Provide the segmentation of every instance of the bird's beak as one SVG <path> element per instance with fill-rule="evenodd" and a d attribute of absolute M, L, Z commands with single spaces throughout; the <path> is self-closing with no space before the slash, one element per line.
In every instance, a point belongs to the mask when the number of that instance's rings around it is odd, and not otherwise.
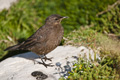
<path fill-rule="evenodd" d="M 63 17 L 62 18 L 62 19 L 66 18 L 70 18 L 67 16 Z"/>
<path fill-rule="evenodd" d="M 65 17 L 61 17 L 60 20 L 60 21 L 66 18 L 70 18 L 66 16 Z"/>

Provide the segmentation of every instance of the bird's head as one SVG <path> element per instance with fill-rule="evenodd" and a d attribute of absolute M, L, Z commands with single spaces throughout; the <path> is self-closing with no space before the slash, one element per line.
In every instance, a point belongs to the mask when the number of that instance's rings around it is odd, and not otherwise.
<path fill-rule="evenodd" d="M 48 24 L 60 24 L 61 20 L 65 18 L 69 18 L 67 17 L 65 17 L 55 14 L 50 16 L 44 21 Z"/>

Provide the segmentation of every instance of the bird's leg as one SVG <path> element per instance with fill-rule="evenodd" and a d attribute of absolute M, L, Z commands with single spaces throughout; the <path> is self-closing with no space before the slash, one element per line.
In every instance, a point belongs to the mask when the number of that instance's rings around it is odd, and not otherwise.
<path fill-rule="evenodd" d="M 49 65 L 53 63 L 46 64 L 41 57 L 42 64 L 47 68 L 47 66 L 53 67 L 55 65 Z"/>
<path fill-rule="evenodd" d="M 28 59 L 31 60 L 34 62 L 35 65 L 35 62 L 38 62 L 34 59 Z"/>
<path fill-rule="evenodd" d="M 43 56 L 45 57 L 41 59 L 44 59 L 46 62 L 47 60 L 52 61 L 53 57 L 49 58 L 46 57 L 46 55 Z"/>
<path fill-rule="evenodd" d="M 43 56 L 41 57 L 42 56 L 38 57 L 41 59 L 42 63 L 37 61 L 37 63 L 42 64 L 47 68 L 47 66 L 53 67 L 55 65 L 50 65 L 53 63 L 46 64 L 43 60 L 44 57 Z"/>

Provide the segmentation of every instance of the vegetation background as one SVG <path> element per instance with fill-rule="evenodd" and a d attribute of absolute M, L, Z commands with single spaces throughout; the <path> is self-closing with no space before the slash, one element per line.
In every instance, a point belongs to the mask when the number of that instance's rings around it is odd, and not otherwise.
<path fill-rule="evenodd" d="M 120 49 L 119 51 L 120 45 L 120 1 L 118 0 L 91 0 L 19 0 L 19 1 L 11 6 L 9 10 L 5 10 L 5 9 L 0 12 L 0 59 L 2 60 L 8 57 L 22 52 L 20 51 L 14 52 L 15 54 L 9 54 L 12 52 L 4 52 L 3 50 L 9 46 L 10 46 L 23 41 L 36 31 L 37 29 L 43 25 L 46 18 L 47 17 L 52 14 L 58 14 L 64 16 L 69 16 L 69 18 L 61 22 L 64 27 L 65 32 L 63 41 L 62 41 L 61 45 L 66 45 L 71 44 L 69 45 L 79 46 L 83 45 L 87 47 L 91 47 L 94 50 L 100 48 L 100 51 L 101 57 L 105 57 L 104 61 L 99 65 L 102 65 L 108 62 L 107 66 L 112 67 L 110 68 L 115 69 L 119 72 L 114 73 L 116 74 L 120 73 Z"/>

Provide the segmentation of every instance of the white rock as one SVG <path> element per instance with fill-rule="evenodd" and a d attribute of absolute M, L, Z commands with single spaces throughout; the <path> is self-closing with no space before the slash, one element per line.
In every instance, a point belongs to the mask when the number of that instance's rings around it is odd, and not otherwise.
<path fill-rule="evenodd" d="M 67 66 L 67 61 L 71 62 L 77 60 L 71 56 L 73 56 L 76 57 L 74 56 L 78 57 L 78 55 L 81 55 L 83 58 L 85 54 L 88 59 L 89 59 L 89 52 L 91 55 L 92 59 L 95 59 L 93 58 L 94 54 L 93 51 L 88 49 L 87 48 L 83 46 L 76 48 L 77 47 L 67 46 L 58 46 L 58 47 L 47 55 L 47 57 L 53 57 L 52 62 L 54 65 L 58 62 L 62 63 L 61 64 L 62 69 L 58 70 L 55 70 L 61 68 L 57 66 L 52 67 L 48 67 L 48 68 L 45 67 L 41 64 L 34 64 L 32 60 L 29 59 L 33 59 L 38 60 L 41 62 L 41 60 L 37 59 L 38 57 L 37 55 L 31 52 L 29 52 L 21 54 L 8 58 L 1 62 L 0 63 L 0 80 L 36 80 L 36 78 L 32 76 L 31 75 L 32 72 L 36 71 L 40 71 L 49 76 L 48 77 L 48 78 L 44 80 L 58 80 L 62 74 L 63 75 L 65 76 L 67 72 L 67 69 L 65 72 L 65 67 L 63 66 Z M 72 63 L 69 63 L 67 68 L 66 69 L 68 68 L 70 71 Z M 46 61 L 46 63 L 51 63 L 50 61 Z M 100 58 L 97 54 L 97 58 L 99 58 L 100 60 Z M 63 72 L 62 70 L 63 68 Z"/>
<path fill-rule="evenodd" d="M 5 8 L 6 9 L 8 9 L 11 5 L 13 3 L 19 1 L 17 0 L 0 0 L 0 11 Z"/>

